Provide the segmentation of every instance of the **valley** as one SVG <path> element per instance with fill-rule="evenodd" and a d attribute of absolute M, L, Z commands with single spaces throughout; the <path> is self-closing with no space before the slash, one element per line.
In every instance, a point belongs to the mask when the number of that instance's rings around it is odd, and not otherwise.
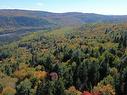
<path fill-rule="evenodd" d="M 38 11 L 16 10 L 0 10 L 0 73 L 0 95 L 127 95 L 127 20 L 127 16 L 110 16 L 94 14 L 80 13 L 73 12 L 67 13 L 53 13 Z"/>

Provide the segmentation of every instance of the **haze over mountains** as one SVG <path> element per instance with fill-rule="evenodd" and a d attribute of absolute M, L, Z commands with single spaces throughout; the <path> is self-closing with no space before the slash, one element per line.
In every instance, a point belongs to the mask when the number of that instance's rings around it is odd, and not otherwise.
<path fill-rule="evenodd" d="M 11 32 L 20 31 L 28 31 L 35 30 L 48 29 L 62 26 L 76 25 L 88 23 L 120 23 L 127 22 L 127 16 L 125 15 L 121 16 L 117 15 L 102 15 L 90 13 L 71 12 L 65 13 L 54 13 L 42 11 L 35 11 L 25 10 L 7 9 L 4 9 L 0 10 L 0 34 Z"/>

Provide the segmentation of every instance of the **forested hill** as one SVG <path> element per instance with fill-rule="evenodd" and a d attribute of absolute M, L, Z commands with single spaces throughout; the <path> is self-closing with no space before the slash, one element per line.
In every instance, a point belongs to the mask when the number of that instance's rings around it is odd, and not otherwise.
<path fill-rule="evenodd" d="M 90 13 L 80 13 L 76 12 L 60 13 L 55 13 L 40 11 L 21 10 L 9 10 L 2 9 L 4 10 L 0 10 L 0 33 L 4 33 L 13 32 L 20 30 L 30 30 L 30 31 L 34 29 L 36 30 L 41 29 L 46 29 L 53 28 L 61 26 L 76 25 L 87 23 L 117 23 L 126 22 L 127 20 L 127 16 L 123 16 L 107 15 L 102 15 Z"/>
<path fill-rule="evenodd" d="M 57 29 L 47 32 L 39 31 L 41 32 L 34 32 L 22 37 L 20 40 L 4 45 L 0 45 L 0 95 L 127 95 L 127 30 L 127 24 L 90 24 L 74 27 L 69 27 Z"/>

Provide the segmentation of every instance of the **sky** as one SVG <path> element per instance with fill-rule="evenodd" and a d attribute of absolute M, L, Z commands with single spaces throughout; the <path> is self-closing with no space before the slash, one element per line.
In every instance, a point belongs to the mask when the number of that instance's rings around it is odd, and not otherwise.
<path fill-rule="evenodd" d="M 78 12 L 89 13 L 93 13 L 109 15 L 127 15 L 127 0 L 0 0 L 0 9 L 16 9 L 31 10 L 35 10 L 46 11 L 58 13 L 69 12 Z"/>

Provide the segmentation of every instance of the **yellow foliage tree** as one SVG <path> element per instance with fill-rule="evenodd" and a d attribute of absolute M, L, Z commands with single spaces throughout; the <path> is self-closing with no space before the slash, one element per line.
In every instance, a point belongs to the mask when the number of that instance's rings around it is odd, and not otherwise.
<path fill-rule="evenodd" d="M 16 90 L 14 88 L 7 86 L 9 87 L 5 87 L 3 90 L 2 95 L 15 95 L 16 94 Z"/>
<path fill-rule="evenodd" d="M 81 92 L 77 90 L 74 86 L 72 86 L 67 90 L 65 90 L 65 93 L 69 94 L 80 95 L 81 95 Z"/>
<path fill-rule="evenodd" d="M 98 84 L 95 88 L 94 86 L 93 92 L 96 93 L 100 93 L 100 95 L 115 95 L 115 90 L 114 90 L 112 85 L 110 84 L 105 85 L 101 84 Z"/>
<path fill-rule="evenodd" d="M 21 69 L 17 71 L 14 72 L 14 77 L 15 77 L 21 80 L 25 78 L 26 77 L 31 77 L 33 75 L 34 71 L 33 69 L 28 67 L 28 68 Z"/>

